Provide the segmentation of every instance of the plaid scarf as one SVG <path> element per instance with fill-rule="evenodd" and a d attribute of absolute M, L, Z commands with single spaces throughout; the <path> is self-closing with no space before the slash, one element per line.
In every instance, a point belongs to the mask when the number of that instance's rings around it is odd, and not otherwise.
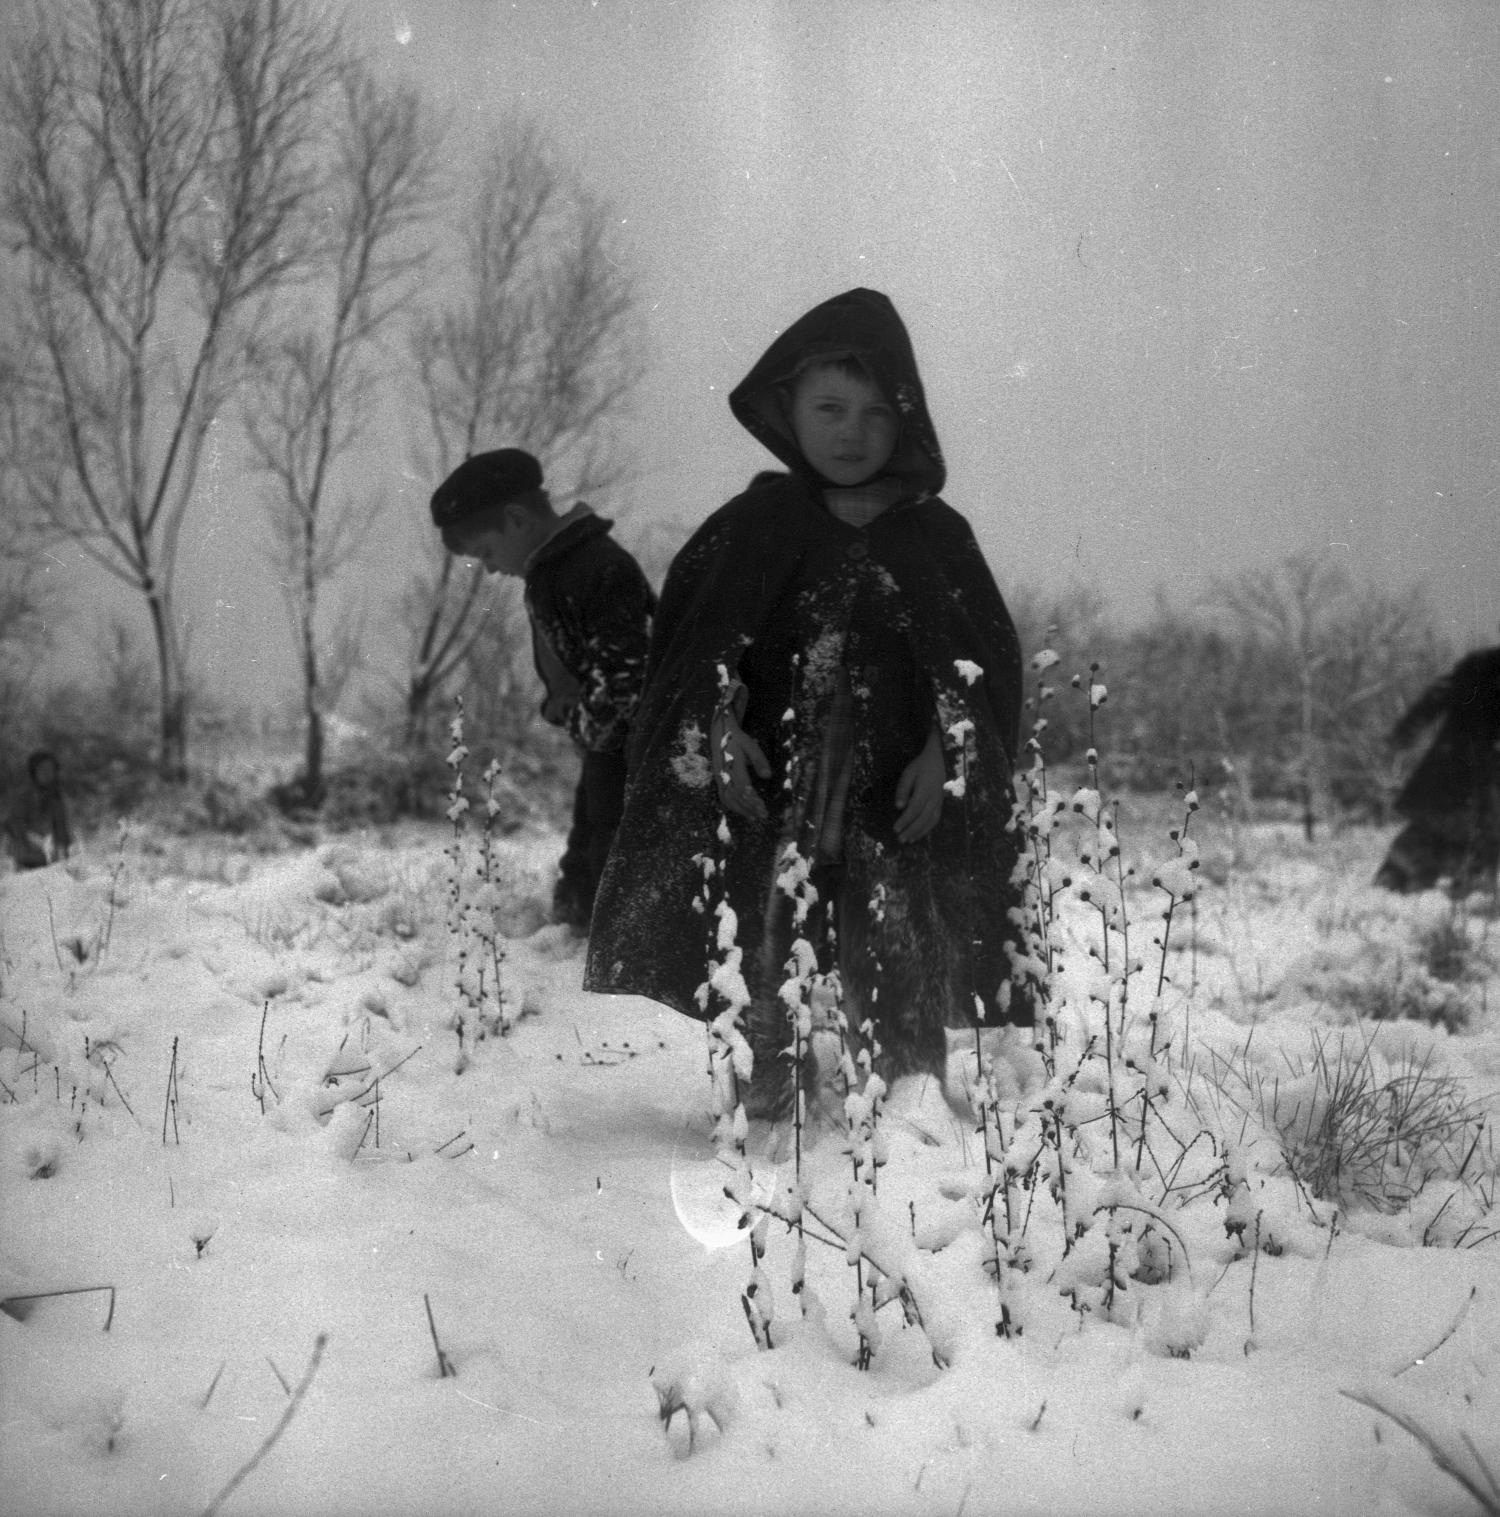
<path fill-rule="evenodd" d="M 900 481 L 890 477 L 881 477 L 854 488 L 825 488 L 823 494 L 824 500 L 831 514 L 847 525 L 859 528 L 867 526 L 898 500 L 905 491 Z"/>

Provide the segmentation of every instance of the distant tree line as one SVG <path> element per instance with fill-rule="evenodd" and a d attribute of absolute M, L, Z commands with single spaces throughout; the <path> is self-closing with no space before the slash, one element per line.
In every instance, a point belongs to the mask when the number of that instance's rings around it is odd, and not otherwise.
<path fill-rule="evenodd" d="M 1082 588 L 1052 599 L 1022 592 L 1012 606 L 1027 654 L 1049 646 L 1061 661 L 1040 678 L 1057 692 L 1040 709 L 1048 724 L 1041 740 L 1048 760 L 1075 764 L 1083 759 L 1089 742 L 1087 701 L 1068 684 L 1095 664 L 1109 697 L 1095 717 L 1099 756 L 1115 783 L 1152 790 L 1191 780 L 1243 810 L 1253 798 L 1277 798 L 1294 804 L 1307 830 L 1341 812 L 1384 821 L 1403 763 L 1388 741 L 1391 729 L 1408 704 L 1453 661 L 1454 650 L 1439 634 L 1425 593 L 1360 582 L 1324 556 L 1300 553 L 1219 581 L 1192 606 L 1178 606 L 1159 596 L 1149 616 L 1135 625 L 1117 625 L 1099 595 Z"/>

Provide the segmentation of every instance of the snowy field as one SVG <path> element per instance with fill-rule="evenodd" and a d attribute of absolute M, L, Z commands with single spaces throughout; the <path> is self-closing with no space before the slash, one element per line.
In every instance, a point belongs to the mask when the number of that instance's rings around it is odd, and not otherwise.
<path fill-rule="evenodd" d="M 736 1171 L 713 1151 L 705 1029 L 647 1002 L 583 994 L 581 942 L 542 924 L 560 837 L 537 828 L 497 840 L 490 905 L 503 932 L 502 1033 L 458 1044 L 444 829 L 342 838 L 305 853 L 237 854 L 228 841 L 126 835 L 45 870 L 0 879 L 0 1505 L 7 1513 L 925 1513 L 1455 1513 L 1500 1508 L 1500 1243 L 1493 1124 L 1500 1084 L 1500 927 L 1483 901 L 1399 900 L 1367 887 L 1387 835 L 1357 828 L 1307 846 L 1290 827 L 1227 828 L 1195 817 L 1203 861 L 1197 909 L 1176 908 L 1159 999 L 1163 893 L 1150 885 L 1150 858 L 1173 858 L 1168 806 L 1125 804 L 1120 830 L 1143 866 L 1124 894 L 1140 961 L 1119 1046 L 1090 1045 L 1120 987 L 1088 953 L 1097 914 L 1073 892 L 1060 906 L 1059 1039 L 1049 1064 L 1008 1044 L 993 1054 L 990 1145 L 929 1086 L 899 1082 L 878 1118 L 878 1201 L 850 1181 L 849 1141 L 825 1110 L 796 1171 L 787 1133 L 749 1132 L 743 1181 L 772 1212 L 800 1199 L 807 1286 L 793 1294 L 794 1240 L 785 1221 L 762 1215 L 761 1287 L 747 1312 L 752 1244 L 723 1188 Z M 951 1084 L 974 1079 L 974 1052 L 956 1036 Z"/>

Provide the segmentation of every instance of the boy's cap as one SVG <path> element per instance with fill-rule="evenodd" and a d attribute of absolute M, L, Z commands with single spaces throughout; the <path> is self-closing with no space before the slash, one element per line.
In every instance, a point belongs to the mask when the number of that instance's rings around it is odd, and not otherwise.
<path fill-rule="evenodd" d="M 515 448 L 504 448 L 471 456 L 449 474 L 431 497 L 430 508 L 434 525 L 441 529 L 476 513 L 543 486 L 543 472 L 537 460 L 526 451 Z"/>

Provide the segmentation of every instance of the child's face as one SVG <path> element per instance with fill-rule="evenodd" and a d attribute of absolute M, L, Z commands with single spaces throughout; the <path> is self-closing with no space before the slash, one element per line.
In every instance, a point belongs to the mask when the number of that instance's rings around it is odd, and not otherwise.
<path fill-rule="evenodd" d="M 445 530 L 443 536 L 445 545 L 454 555 L 477 560 L 488 574 L 502 574 L 515 577 L 522 577 L 531 546 L 522 524 L 514 513 L 504 511 L 496 520 L 495 524 L 459 532 L 451 528 Z"/>
<path fill-rule="evenodd" d="M 873 382 L 832 366 L 811 367 L 798 380 L 792 403 L 792 428 L 804 456 L 817 472 L 836 486 L 852 487 L 863 483 L 883 470 L 895 448 L 899 427 L 896 412 Z"/>

